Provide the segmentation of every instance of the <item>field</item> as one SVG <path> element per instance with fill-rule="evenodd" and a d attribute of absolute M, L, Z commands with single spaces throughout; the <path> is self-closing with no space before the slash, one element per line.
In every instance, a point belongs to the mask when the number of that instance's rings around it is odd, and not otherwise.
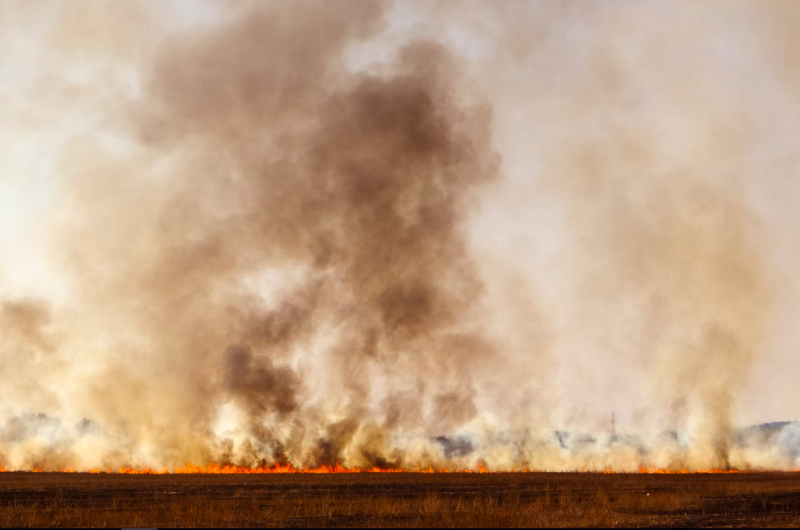
<path fill-rule="evenodd" d="M 227 475 L 169 475 L 131 476 L 112 474 L 0 473 L 0 526 L 99 526 L 122 527 L 216 526 L 360 526 L 381 527 L 404 526 L 773 526 L 800 526 L 800 473 L 781 473 L 710 475 L 582 474 L 433 474 Z"/>

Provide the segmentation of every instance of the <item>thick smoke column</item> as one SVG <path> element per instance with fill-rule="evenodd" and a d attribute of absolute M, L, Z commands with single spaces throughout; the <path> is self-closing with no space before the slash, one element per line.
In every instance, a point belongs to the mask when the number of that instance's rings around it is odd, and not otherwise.
<path fill-rule="evenodd" d="M 284 453 L 296 464 L 389 465 L 382 438 L 404 428 L 415 429 L 427 421 L 451 430 L 476 416 L 468 380 L 472 364 L 492 349 L 468 314 L 482 289 L 466 245 L 464 222 L 480 186 L 496 177 L 497 161 L 489 140 L 487 109 L 461 104 L 455 81 L 458 63 L 443 47 L 427 41 L 406 46 L 381 72 L 349 74 L 345 62 L 347 45 L 377 29 L 383 15 L 380 3 L 300 3 L 247 10 L 228 24 L 166 41 L 156 49 L 139 97 L 125 111 L 139 154 L 91 171 L 80 157 L 67 184 L 74 211 L 62 239 L 69 253 L 69 266 L 95 311 L 111 316 L 113 329 L 127 339 L 111 343 L 127 351 L 124 359 L 108 358 L 113 381 L 95 383 L 89 398 L 93 418 L 116 436 L 152 446 L 153 458 L 168 465 L 219 458 L 211 429 L 217 407 L 229 401 L 247 416 L 243 439 L 260 454 Z M 260 284 L 272 273 L 282 285 L 270 292 Z M 376 393 L 392 392 L 376 406 Z M 392 463 L 411 465 L 401 454 Z M 373 380 L 386 381 L 376 391 Z"/>

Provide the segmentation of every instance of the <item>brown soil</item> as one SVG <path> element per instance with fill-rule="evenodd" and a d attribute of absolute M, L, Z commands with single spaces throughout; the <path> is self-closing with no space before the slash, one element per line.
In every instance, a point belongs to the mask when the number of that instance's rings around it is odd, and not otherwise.
<path fill-rule="evenodd" d="M 112 474 L 0 473 L 0 526 L 97 526 L 122 527 L 219 526 L 442 526 L 775 526 L 800 525 L 800 473 L 778 473 L 719 475 L 544 474 L 462 474 L 256 475 L 195 475 L 129 476 Z"/>

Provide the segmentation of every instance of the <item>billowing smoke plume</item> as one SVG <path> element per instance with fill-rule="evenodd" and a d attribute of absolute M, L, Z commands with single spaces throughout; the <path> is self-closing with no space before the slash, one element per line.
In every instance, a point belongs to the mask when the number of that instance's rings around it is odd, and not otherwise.
<path fill-rule="evenodd" d="M 771 257 L 777 236 L 762 212 L 772 190 L 758 180 L 782 152 L 760 111 L 771 106 L 760 88 L 739 92 L 731 86 L 743 73 L 724 63 L 726 32 L 751 34 L 741 49 L 779 55 L 762 36 L 775 19 L 744 20 L 720 3 L 669 15 L 662 35 L 622 37 L 651 17 L 655 8 L 611 3 L 577 11 L 571 2 L 468 5 L 443 3 L 395 4 L 354 0 L 206 4 L 205 20 L 171 32 L 158 23 L 176 13 L 126 1 L 124 18 L 101 3 L 59 4 L 53 11 L 71 16 L 47 20 L 18 5 L 0 13 L 0 26 L 34 18 L 49 44 L 82 64 L 72 76 L 41 85 L 41 113 L 54 109 L 92 124 L 79 135 L 66 128 L 54 164 L 57 177 L 48 217 L 38 220 L 62 293 L 51 298 L 10 293 L 0 307 L 1 396 L 0 467 L 46 469 L 229 463 L 418 468 L 587 469 L 790 467 L 797 461 L 795 423 L 739 430 L 734 410 L 758 358 L 766 355 L 779 302 Z M 621 407 L 628 424 L 609 429 L 610 410 L 592 410 L 595 395 L 617 386 L 615 380 L 636 381 Z M 688 34 L 671 45 L 654 45 L 678 28 Z M 94 26 L 124 28 L 96 38 Z M 769 72 L 776 87 L 792 85 Z M 36 119 L 32 106 L 16 112 Z"/>

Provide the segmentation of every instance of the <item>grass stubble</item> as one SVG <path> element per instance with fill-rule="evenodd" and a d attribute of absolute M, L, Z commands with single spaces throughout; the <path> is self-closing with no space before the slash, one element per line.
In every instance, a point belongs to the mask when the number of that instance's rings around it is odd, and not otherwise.
<path fill-rule="evenodd" d="M 383 475 L 176 475 L 130 476 L 111 474 L 1 473 L 0 478 L 0 526 L 7 527 L 294 527 L 307 526 L 418 527 L 645 526 L 800 526 L 800 473 L 752 473 L 729 475 L 662 475 L 551 473 L 448 475 L 407 473 Z"/>

